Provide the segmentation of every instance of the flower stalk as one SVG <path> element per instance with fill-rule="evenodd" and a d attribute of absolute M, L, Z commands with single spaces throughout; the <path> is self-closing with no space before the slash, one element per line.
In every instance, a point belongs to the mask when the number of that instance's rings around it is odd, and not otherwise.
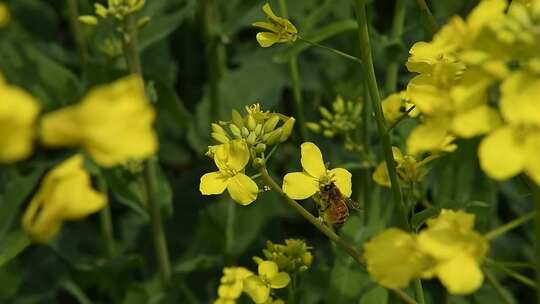
<path fill-rule="evenodd" d="M 355 0 L 355 8 L 358 25 L 359 35 L 363 74 L 369 93 L 371 102 L 375 115 L 379 136 L 381 141 L 385 159 L 391 183 L 393 202 L 399 213 L 400 227 L 406 230 L 409 230 L 408 218 L 403 201 L 403 197 L 396 170 L 391 144 L 390 137 L 386 129 L 386 124 L 382 108 L 380 95 L 375 74 L 370 44 L 368 24 L 364 0 Z"/>
<path fill-rule="evenodd" d="M 300 36 L 297 36 L 298 40 L 302 41 L 311 45 L 322 49 L 333 53 L 337 55 L 360 64 L 362 64 L 362 60 L 359 58 L 346 53 L 330 47 L 311 41 Z"/>
<path fill-rule="evenodd" d="M 509 222 L 490 231 L 485 234 L 485 238 L 489 240 L 492 240 L 506 233 L 511 230 L 516 228 L 528 222 L 529 221 L 534 219 L 537 213 L 538 212 L 534 211 L 528 213 Z"/>
<path fill-rule="evenodd" d="M 393 20 L 392 29 L 390 39 L 396 40 L 400 38 L 403 32 L 403 28 L 406 14 L 406 0 L 396 0 L 395 5 Z M 391 62 L 387 65 L 386 76 L 385 89 L 387 93 L 391 93 L 396 91 L 397 87 L 399 67 L 400 67 L 400 63 L 396 59 L 398 58 L 392 58 Z"/>
<path fill-rule="evenodd" d="M 82 32 L 81 25 L 78 19 L 79 17 L 79 9 L 78 0 L 68 0 L 67 3 L 68 7 L 69 19 L 72 33 L 79 52 L 80 60 L 84 67 L 88 59 L 88 51 L 86 41 L 84 37 Z"/>
<path fill-rule="evenodd" d="M 166 238 L 163 227 L 160 207 L 158 202 L 156 186 L 157 182 L 156 171 L 156 159 L 150 159 L 145 162 L 143 175 L 146 192 L 146 200 L 150 215 L 155 253 L 157 258 L 161 284 L 165 287 L 171 275 L 171 269 Z M 130 71 L 135 74 L 142 76 L 142 68 L 138 49 L 137 36 L 137 28 L 134 16 L 130 15 L 125 18 L 124 23 L 124 29 L 127 36 L 123 39 L 124 45 L 124 52 Z"/>
<path fill-rule="evenodd" d="M 438 31 L 438 26 L 434 16 L 433 15 L 430 9 L 425 0 L 416 0 L 417 4 L 419 8 L 423 19 L 426 32 L 432 35 L 436 34 Z"/>
<path fill-rule="evenodd" d="M 105 244 L 106 253 L 108 258 L 110 259 L 114 257 L 116 252 L 116 245 L 114 235 L 110 205 L 106 204 L 100 212 L 100 219 L 101 231 Z M 107 186 L 105 179 L 101 176 L 99 176 L 97 182 L 97 187 L 99 191 L 105 195 L 108 193 Z"/>

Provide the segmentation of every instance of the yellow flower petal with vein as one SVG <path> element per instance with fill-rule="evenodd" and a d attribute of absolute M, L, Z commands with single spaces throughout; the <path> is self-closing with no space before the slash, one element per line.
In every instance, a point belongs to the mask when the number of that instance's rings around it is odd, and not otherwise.
<path fill-rule="evenodd" d="M 290 280 L 290 276 L 285 272 L 279 272 L 273 276 L 269 279 L 270 287 L 273 288 L 278 289 L 286 287 L 289 284 Z"/>
<path fill-rule="evenodd" d="M 258 188 L 257 184 L 249 177 L 242 173 L 237 173 L 234 177 L 230 178 L 228 182 L 227 189 L 232 199 L 242 205 L 247 205 L 253 202 L 257 198 Z"/>
<path fill-rule="evenodd" d="M 347 197 L 350 197 L 352 193 L 352 181 L 351 183 L 352 174 L 348 171 L 346 169 L 340 168 L 330 169 L 329 172 L 330 176 L 332 176 L 335 183 L 335 184 L 343 195 Z"/>
<path fill-rule="evenodd" d="M 318 180 L 311 176 L 303 172 L 293 172 L 285 175 L 282 188 L 283 190 L 290 198 L 299 200 L 309 198 L 314 194 L 319 191 L 319 187 Z"/>
<path fill-rule="evenodd" d="M 441 149 L 447 141 L 448 131 L 448 124 L 446 120 L 442 119 L 432 119 L 430 120 L 426 120 L 424 124 L 418 125 L 411 133 L 407 139 L 407 153 L 411 155 L 416 155 L 425 151 L 436 151 Z"/>
<path fill-rule="evenodd" d="M 200 192 L 205 195 L 214 195 L 223 193 L 227 187 L 228 183 L 228 178 L 219 172 L 211 172 L 205 174 L 201 177 L 200 186 Z"/>
<path fill-rule="evenodd" d="M 438 266 L 436 271 L 437 275 L 443 284 L 451 294 L 469 294 L 480 288 L 483 282 L 483 274 L 476 261 L 468 255 L 464 254 L 457 254 L 456 257 Z"/>
<path fill-rule="evenodd" d="M 243 286 L 244 290 L 250 297 L 255 303 L 263 303 L 267 301 L 270 295 L 270 289 L 262 280 L 262 279 L 257 276 L 252 276 L 244 279 Z"/>
<path fill-rule="evenodd" d="M 301 145 L 301 161 L 302 167 L 308 174 L 317 179 L 326 174 L 326 169 L 320 149 L 314 144 L 310 142 L 306 142 Z"/>

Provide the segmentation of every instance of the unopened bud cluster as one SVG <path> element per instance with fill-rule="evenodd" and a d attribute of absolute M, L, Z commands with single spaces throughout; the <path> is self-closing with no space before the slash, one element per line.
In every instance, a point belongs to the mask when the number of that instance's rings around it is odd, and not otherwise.
<path fill-rule="evenodd" d="M 111 18 L 115 21 L 122 22 L 127 17 L 134 14 L 139 11 L 143 8 L 145 4 L 145 0 L 108 0 L 107 7 L 99 3 L 95 3 L 95 12 L 96 16 L 92 15 L 84 15 L 79 17 L 79 21 L 85 24 L 90 25 L 96 25 L 98 22 L 98 17 L 104 19 Z M 146 16 L 138 19 L 136 23 L 138 28 L 141 28 L 149 22 L 150 18 Z"/>
<path fill-rule="evenodd" d="M 243 139 L 248 144 L 253 155 L 261 154 L 265 151 L 267 147 L 283 142 L 290 136 L 296 119 L 277 113 L 271 113 L 268 111 L 262 111 L 259 104 L 255 104 L 247 107 L 245 116 L 233 109 L 232 114 L 231 121 L 221 121 L 218 123 L 212 123 L 211 127 L 212 129 L 211 137 L 219 143 L 227 143 L 231 140 L 236 139 Z M 213 154 L 210 146 L 209 155 Z M 254 158 L 255 162 L 258 159 Z"/>
<path fill-rule="evenodd" d="M 307 270 L 311 267 L 313 260 L 313 256 L 310 251 L 311 249 L 304 240 L 294 239 L 287 239 L 284 244 L 275 244 L 270 241 L 267 241 L 265 250 L 263 248 L 263 254 L 264 258 L 256 257 L 252 257 L 257 264 L 265 260 L 273 261 L 277 264 L 280 270 L 290 273 L 302 272 Z"/>
<path fill-rule="evenodd" d="M 319 110 L 322 118 L 318 123 L 312 122 L 307 123 L 307 128 L 316 133 L 321 133 L 326 137 L 331 138 L 337 135 L 343 135 L 355 130 L 361 119 L 362 106 L 361 103 L 356 103 L 352 101 L 344 101 L 342 97 L 338 96 L 332 104 L 332 111 L 331 111 L 325 107 L 320 107 Z"/>

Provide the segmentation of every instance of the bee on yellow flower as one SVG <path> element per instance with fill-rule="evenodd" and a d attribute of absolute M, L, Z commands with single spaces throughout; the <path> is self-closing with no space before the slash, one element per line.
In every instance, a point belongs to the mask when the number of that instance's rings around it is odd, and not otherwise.
<path fill-rule="evenodd" d="M 256 35 L 256 39 L 261 47 L 270 47 L 276 43 L 280 43 L 293 42 L 296 40 L 298 31 L 294 25 L 287 19 L 276 16 L 267 2 L 262 8 L 267 17 L 269 22 L 256 22 L 252 25 L 267 31 L 260 32 Z"/>

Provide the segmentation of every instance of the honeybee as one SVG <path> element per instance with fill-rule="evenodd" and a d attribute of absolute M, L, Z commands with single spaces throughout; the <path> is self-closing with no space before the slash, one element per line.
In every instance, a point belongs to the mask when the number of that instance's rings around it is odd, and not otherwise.
<path fill-rule="evenodd" d="M 349 215 L 349 207 L 356 210 L 361 210 L 361 207 L 359 203 L 343 195 L 334 182 L 329 182 L 329 183 L 322 185 L 317 195 L 319 206 L 319 217 L 325 222 L 329 224 L 340 225 L 344 224 Z"/>

